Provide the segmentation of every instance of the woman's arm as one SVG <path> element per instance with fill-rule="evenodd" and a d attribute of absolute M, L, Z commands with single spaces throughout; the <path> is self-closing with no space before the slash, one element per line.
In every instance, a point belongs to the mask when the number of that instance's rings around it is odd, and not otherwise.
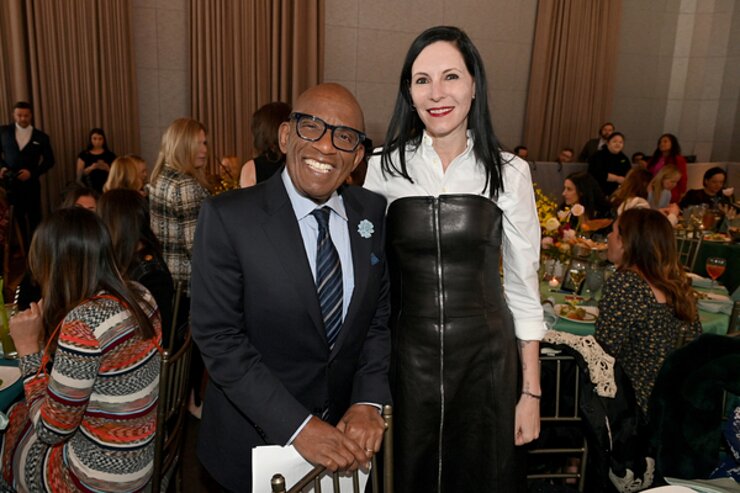
<path fill-rule="evenodd" d="M 254 160 L 248 160 L 242 167 L 240 174 L 239 184 L 240 188 L 245 188 L 250 187 L 256 184 L 256 170 Z"/>
<path fill-rule="evenodd" d="M 84 186 L 85 185 L 82 180 L 83 175 L 87 175 L 84 161 L 80 158 L 78 158 L 76 164 L 76 180 L 79 184 Z"/>
<path fill-rule="evenodd" d="M 504 213 L 503 222 L 503 240 L 504 294 L 514 319 L 516 335 L 518 339 L 523 380 L 522 393 L 516 406 L 515 421 L 515 443 L 519 445 L 535 440 L 539 434 L 539 399 L 533 396 L 540 396 L 539 342 L 546 331 L 540 299 L 538 277 L 540 237 L 540 230 L 530 172 L 527 163 L 518 158 L 503 166 L 502 175 L 505 189 L 495 201 Z"/>

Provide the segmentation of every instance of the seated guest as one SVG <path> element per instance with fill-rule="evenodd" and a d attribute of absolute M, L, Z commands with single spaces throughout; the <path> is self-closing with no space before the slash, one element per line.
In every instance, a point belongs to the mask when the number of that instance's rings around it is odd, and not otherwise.
<path fill-rule="evenodd" d="M 163 340 L 165 347 L 169 347 L 174 289 L 172 277 L 163 259 L 160 242 L 151 230 L 148 204 L 145 198 L 134 190 L 114 189 L 103 194 L 99 200 L 98 213 L 109 230 L 118 267 L 125 278 L 139 283 L 149 290 L 159 307 L 162 323 Z"/>
<path fill-rule="evenodd" d="M 679 204 L 682 209 L 695 205 L 707 204 L 711 207 L 715 207 L 724 206 L 722 207 L 732 206 L 734 201 L 732 195 L 724 195 L 723 190 L 727 176 L 726 171 L 719 167 L 712 167 L 704 173 L 703 180 L 703 189 L 693 189 L 688 191 L 681 200 Z"/>
<path fill-rule="evenodd" d="M 681 173 L 681 177 L 677 185 L 671 192 L 671 203 L 678 203 L 681 198 L 686 191 L 687 187 L 687 166 L 686 161 L 681 154 L 681 148 L 675 135 L 668 133 L 661 135 L 658 141 L 658 145 L 648 163 L 648 170 L 655 176 L 665 165 L 672 165 Z"/>
<path fill-rule="evenodd" d="M 617 266 L 617 271 L 606 283 L 597 318 L 595 336 L 604 349 L 622 365 L 633 386 L 638 404 L 644 415 L 657 374 L 667 354 L 680 345 L 698 336 L 701 332 L 696 303 L 687 277 L 679 262 L 672 226 L 664 215 L 651 209 L 631 209 L 623 213 L 613 225 L 613 229 L 608 238 L 608 259 Z"/>
<path fill-rule="evenodd" d="M 521 145 L 514 147 L 514 154 L 519 157 L 525 160 L 528 160 L 528 148 L 525 146 Z"/>
<path fill-rule="evenodd" d="M 601 219 L 611 217 L 611 206 L 593 177 L 585 171 L 581 171 L 570 174 L 564 181 L 564 186 L 562 194 L 563 198 L 560 209 L 571 208 L 576 204 L 581 204 L 585 210 L 583 217 L 587 220 L 596 219 Z M 569 220 L 572 227 L 576 228 L 580 218 L 571 215 Z"/>
<path fill-rule="evenodd" d="M 625 177 L 631 168 L 630 162 L 626 155 L 622 152 L 625 140 L 623 134 L 619 132 L 613 132 L 607 139 L 606 145 L 603 147 L 588 160 L 588 172 L 595 178 L 602 190 L 605 196 L 610 196 L 618 187 L 623 182 Z"/>
<path fill-rule="evenodd" d="M 93 189 L 99 193 L 103 192 L 103 186 L 107 180 L 112 162 L 116 159 L 116 154 L 109 150 L 103 129 L 99 128 L 94 128 L 89 132 L 88 143 L 86 149 L 79 153 L 76 166 L 77 183 Z"/>
<path fill-rule="evenodd" d="M 604 122 L 599 129 L 599 136 L 588 140 L 584 145 L 578 157 L 578 162 L 588 162 L 588 160 L 602 148 L 606 145 L 606 140 L 615 130 L 614 124 L 610 122 Z"/>
<path fill-rule="evenodd" d="M 640 151 L 632 153 L 631 160 L 633 167 L 647 168 L 647 164 L 646 157 L 644 153 Z"/>
<path fill-rule="evenodd" d="M 641 168 L 634 168 L 629 171 L 622 184 L 612 195 L 610 198 L 612 206 L 619 215 L 626 210 L 634 208 L 649 208 L 650 206 L 647 200 L 648 194 L 648 187 L 653 177 L 651 173 L 645 169 Z"/>
<path fill-rule="evenodd" d="M 56 210 L 36 231 L 30 247 L 29 264 L 33 275 L 42 288 L 43 301 L 16 315 L 10 320 L 10 334 L 18 352 L 26 399 L 11 407 L 8 413 L 9 423 L 2 438 L 2 471 L 0 485 L 1 491 L 95 491 L 116 492 L 144 490 L 150 478 L 153 461 L 160 361 L 160 320 L 152 296 L 140 285 L 126 283 L 119 274 L 107 228 L 95 214 L 80 207 Z M 53 331 L 45 339 L 45 327 Z"/>
<path fill-rule="evenodd" d="M 141 157 L 134 155 L 126 155 L 115 159 L 112 165 L 108 179 L 103 187 L 104 192 L 115 189 L 127 189 L 136 191 L 145 196 L 144 187 L 147 183 L 148 171 L 146 163 Z"/>
<path fill-rule="evenodd" d="M 85 187 L 80 186 L 76 184 L 65 190 L 60 208 L 64 208 L 78 206 L 95 212 L 99 195 L 95 190 Z"/>
<path fill-rule="evenodd" d="M 259 154 L 253 159 L 246 162 L 242 167 L 239 182 L 240 188 L 246 188 L 263 181 L 271 176 L 285 164 L 285 156 L 280 148 L 278 140 L 278 130 L 281 124 L 288 121 L 291 111 L 290 105 L 282 102 L 272 102 L 261 107 L 253 114 L 252 125 L 253 142 L 255 149 Z"/>
<path fill-rule="evenodd" d="M 653 209 L 666 209 L 672 202 L 672 191 L 677 185 L 681 178 L 681 172 L 671 164 L 663 167 L 653 178 L 648 188 L 648 201 Z"/>
<path fill-rule="evenodd" d="M 560 164 L 568 163 L 573 162 L 574 153 L 573 149 L 569 147 L 565 147 L 560 151 L 556 160 L 555 161 Z"/>

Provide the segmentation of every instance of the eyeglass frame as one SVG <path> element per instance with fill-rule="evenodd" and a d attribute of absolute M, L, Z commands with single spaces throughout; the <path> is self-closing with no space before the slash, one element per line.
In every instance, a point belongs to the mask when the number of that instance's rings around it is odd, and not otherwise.
<path fill-rule="evenodd" d="M 309 142 L 316 142 L 322 139 L 326 133 L 327 130 L 331 130 L 331 141 L 334 148 L 340 151 L 351 153 L 355 152 L 360 145 L 367 139 L 367 135 L 363 132 L 351 127 L 344 125 L 332 125 L 313 115 L 299 112 L 291 112 L 289 116 L 289 120 L 295 120 L 296 126 L 296 134 L 302 139 Z M 355 132 L 358 136 L 358 141 L 352 150 L 339 148 L 334 141 L 334 136 L 337 129 L 343 129 Z M 302 135 L 299 130 L 299 122 L 303 119 L 308 119 L 323 124 L 324 128 L 320 136 L 314 139 L 307 138 Z"/>

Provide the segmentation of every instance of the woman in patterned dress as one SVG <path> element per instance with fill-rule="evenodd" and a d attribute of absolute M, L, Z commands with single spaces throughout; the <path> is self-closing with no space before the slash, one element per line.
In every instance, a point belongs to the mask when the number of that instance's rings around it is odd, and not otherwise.
<path fill-rule="evenodd" d="M 20 368 L 24 384 L 25 400 L 13 406 L 8 413 L 10 422 L 2 439 L 2 474 L 0 489 L 39 492 L 97 491 L 116 492 L 141 491 L 146 485 L 152 472 L 159 380 L 161 331 L 159 313 L 151 295 L 141 285 L 125 283 L 116 268 L 110 237 L 103 223 L 93 212 L 78 207 L 59 210 L 39 227 L 30 246 L 29 261 L 32 274 L 42 287 L 43 299 L 17 315 L 10 321 L 10 332 L 20 357 Z M 45 338 L 45 328 L 52 332 Z"/>
<path fill-rule="evenodd" d="M 617 272 L 607 281 L 599 308 L 595 336 L 604 349 L 620 363 L 629 377 L 642 413 L 646 413 L 649 398 L 659 370 L 669 352 L 699 335 L 701 330 L 696 303 L 687 277 L 679 263 L 672 226 L 661 212 L 650 209 L 631 209 L 624 212 L 614 224 L 608 239 L 608 259 L 618 267 Z"/>

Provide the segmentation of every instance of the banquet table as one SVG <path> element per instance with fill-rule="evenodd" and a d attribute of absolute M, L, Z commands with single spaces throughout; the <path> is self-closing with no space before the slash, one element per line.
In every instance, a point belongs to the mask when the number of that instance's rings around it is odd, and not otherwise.
<path fill-rule="evenodd" d="M 726 335 L 729 324 L 729 315 L 722 313 L 715 313 L 699 309 L 699 315 L 703 332 L 721 335 Z M 593 335 L 595 331 L 595 324 L 586 322 L 577 322 L 558 317 L 553 327 L 556 330 L 567 332 L 580 336 Z M 565 302 L 565 297 L 570 293 L 565 293 L 558 291 L 552 291 L 547 282 L 542 282 L 540 286 L 541 298 L 543 299 L 552 298 L 556 304 Z M 719 288 L 711 291 L 722 294 L 728 294 L 724 288 Z M 708 289 L 696 288 L 700 291 L 709 291 Z"/>
<path fill-rule="evenodd" d="M 0 412 L 6 412 L 10 405 L 20 399 L 24 392 L 23 388 L 22 379 L 18 379 L 16 382 L 6 389 L 0 391 Z M 7 360 L 0 357 L 0 366 L 11 366 L 18 367 L 18 360 Z"/>

